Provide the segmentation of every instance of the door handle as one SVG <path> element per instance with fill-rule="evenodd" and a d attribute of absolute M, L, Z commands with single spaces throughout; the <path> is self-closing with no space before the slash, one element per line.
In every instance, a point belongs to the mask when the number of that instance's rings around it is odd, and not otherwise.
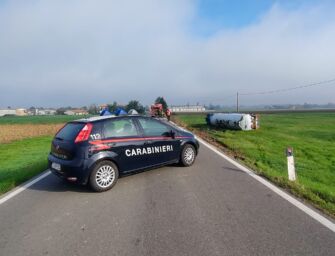
<path fill-rule="evenodd" d="M 154 143 L 151 141 L 147 141 L 143 144 L 148 145 Z"/>

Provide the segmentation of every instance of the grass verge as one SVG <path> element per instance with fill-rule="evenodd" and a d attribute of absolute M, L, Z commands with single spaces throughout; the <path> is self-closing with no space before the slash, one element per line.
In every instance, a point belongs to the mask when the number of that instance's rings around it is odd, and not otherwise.
<path fill-rule="evenodd" d="M 259 174 L 263 176 L 282 187 L 289 190 L 298 197 L 306 199 L 318 208 L 335 217 L 335 129 L 335 114 L 331 113 L 288 113 L 284 114 L 269 114 L 261 116 L 261 129 L 254 131 L 232 131 L 210 128 L 205 124 L 205 115 L 181 115 L 175 116 L 175 120 L 200 136 L 210 141 L 220 144 L 228 154 L 254 170 Z M 291 145 L 294 149 L 297 175 L 299 179 L 295 182 L 290 182 L 287 178 L 287 166 L 285 154 L 285 148 Z"/>
<path fill-rule="evenodd" d="M 52 139 L 57 130 L 66 122 L 83 118 L 89 116 L 77 116 L 56 115 L 52 116 L 10 116 L 0 117 L 0 195 L 12 189 L 18 185 L 24 182 L 43 171 L 47 168 L 47 158 L 50 148 Z"/>
<path fill-rule="evenodd" d="M 13 142 L 9 144 L 0 144 L 0 195 L 6 192 L 29 179 L 45 170 L 47 167 L 47 158 L 50 148 L 52 136 L 45 136 L 39 137 L 31 138 Z"/>

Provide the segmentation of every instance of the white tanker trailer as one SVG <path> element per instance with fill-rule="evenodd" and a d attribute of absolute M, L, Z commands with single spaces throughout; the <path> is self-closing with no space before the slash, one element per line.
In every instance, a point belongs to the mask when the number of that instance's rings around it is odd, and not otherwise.
<path fill-rule="evenodd" d="M 226 129 L 237 130 L 250 130 L 257 129 L 259 128 L 258 115 L 253 114 L 237 113 L 212 113 L 207 115 L 206 120 L 206 121 L 208 125 L 222 128 Z"/>

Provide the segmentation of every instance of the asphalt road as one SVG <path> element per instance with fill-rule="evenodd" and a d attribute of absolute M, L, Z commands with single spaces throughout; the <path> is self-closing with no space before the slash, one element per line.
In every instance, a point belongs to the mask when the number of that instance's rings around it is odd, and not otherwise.
<path fill-rule="evenodd" d="M 187 168 L 172 166 L 152 170 L 121 178 L 113 189 L 104 193 L 93 193 L 84 187 L 64 183 L 56 177 L 50 175 L 13 198 L 0 205 L 0 255 L 160 255 L 298 255 L 335 255 L 335 237 L 334 233 L 279 196 L 257 181 L 202 145 L 200 153 L 194 166 Z"/>

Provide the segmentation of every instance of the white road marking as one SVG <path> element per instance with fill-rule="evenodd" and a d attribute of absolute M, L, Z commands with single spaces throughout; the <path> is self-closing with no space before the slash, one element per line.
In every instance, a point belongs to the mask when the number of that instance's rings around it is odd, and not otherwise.
<path fill-rule="evenodd" d="M 19 186 L 13 190 L 0 197 L 0 205 L 4 203 L 15 196 L 22 192 L 34 184 L 48 176 L 51 172 L 50 171 L 46 171 L 31 180 Z"/>
<path fill-rule="evenodd" d="M 287 193 L 283 191 L 265 179 L 259 176 L 255 173 L 237 162 L 218 150 L 218 149 L 210 144 L 199 138 L 198 139 L 201 143 L 202 144 L 222 157 L 229 162 L 261 183 L 280 196 L 298 208 L 317 221 L 332 231 L 335 232 L 335 223 L 332 222 L 315 211 L 305 205 Z"/>

